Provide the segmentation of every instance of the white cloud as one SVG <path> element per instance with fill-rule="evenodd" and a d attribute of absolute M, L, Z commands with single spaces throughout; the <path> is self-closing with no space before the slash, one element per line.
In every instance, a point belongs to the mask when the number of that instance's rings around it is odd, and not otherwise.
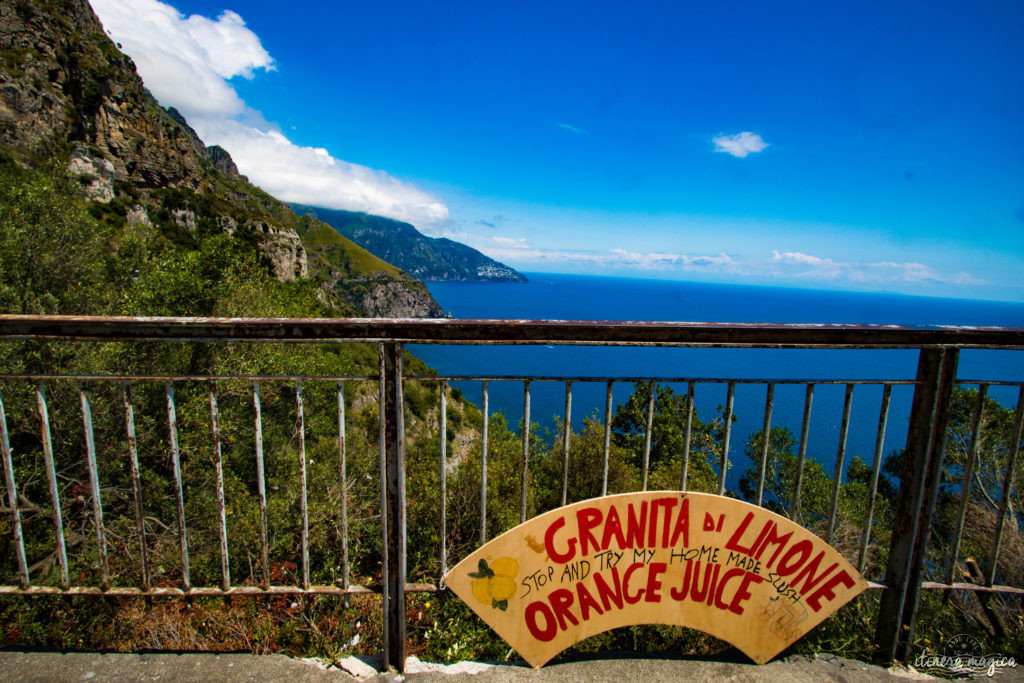
<path fill-rule="evenodd" d="M 411 222 L 422 228 L 448 219 L 448 208 L 435 197 L 387 173 L 334 158 L 324 149 L 294 145 L 276 126 L 265 121 L 259 113 L 248 108 L 228 81 L 233 77 L 252 78 L 258 70 L 273 70 L 275 62 L 237 12 L 225 11 L 215 20 L 198 15 L 186 17 L 173 7 L 158 0 L 90 0 L 109 34 L 134 61 L 148 88 L 162 105 L 178 108 L 205 143 L 223 146 L 250 180 L 279 199 L 333 208 L 363 211 Z"/>
<path fill-rule="evenodd" d="M 823 258 L 799 252 L 789 252 L 781 253 L 773 250 L 772 262 L 776 264 L 782 264 L 792 266 L 801 266 L 806 269 L 801 272 L 794 274 L 798 277 L 810 277 L 829 280 L 835 279 L 847 273 L 849 269 L 848 264 L 838 263 L 829 258 Z"/>
<path fill-rule="evenodd" d="M 780 252 L 775 250 L 771 260 L 772 267 L 766 273 L 774 277 L 787 277 L 807 279 L 830 280 L 842 279 L 857 283 L 875 283 L 886 284 L 909 283 L 936 283 L 951 282 L 964 285 L 979 285 L 985 283 L 963 272 L 951 277 L 944 277 L 927 265 L 915 262 L 843 262 L 799 252 Z"/>
<path fill-rule="evenodd" d="M 974 285 L 981 286 L 991 284 L 987 281 L 973 276 L 966 272 L 961 271 L 953 277 L 953 282 L 957 284 L 966 285 Z"/>
<path fill-rule="evenodd" d="M 690 255 L 672 252 L 639 252 L 618 248 L 603 250 L 565 249 L 552 249 L 532 246 L 525 238 L 496 236 L 458 232 L 459 240 L 479 250 L 494 259 L 523 264 L 580 264 L 603 268 L 657 271 L 693 271 L 724 273 L 734 273 L 739 265 L 725 253 L 714 255 Z"/>
<path fill-rule="evenodd" d="M 235 12 L 227 10 L 216 21 L 197 15 L 190 16 L 186 21 L 189 36 L 209 55 L 209 65 L 220 75 L 225 78 L 240 76 L 250 79 L 254 76 L 253 70 L 261 68 L 274 69 L 273 60 L 263 47 L 257 35 L 246 28 L 244 20 Z"/>
<path fill-rule="evenodd" d="M 108 32 L 134 60 L 149 89 L 162 104 L 175 106 L 188 117 L 203 115 L 233 116 L 244 112 L 245 104 L 225 80 L 237 76 L 252 78 L 255 70 L 273 68 L 273 60 L 261 45 L 258 37 L 247 28 L 239 15 L 228 10 L 215 21 L 196 15 L 186 18 L 171 6 L 155 0 L 91 0 L 93 7 Z"/>
<path fill-rule="evenodd" d="M 515 248 L 519 249 L 528 248 L 528 244 L 524 238 L 514 238 L 497 236 L 490 239 L 493 243 L 509 248 Z"/>
<path fill-rule="evenodd" d="M 739 158 L 744 158 L 750 154 L 763 151 L 768 145 L 760 135 L 747 131 L 732 135 L 722 135 L 712 138 L 716 152 L 724 152 Z"/>
<path fill-rule="evenodd" d="M 290 142 L 282 133 L 272 130 L 265 131 L 230 119 L 212 120 L 203 119 L 197 123 L 200 135 L 212 139 L 229 151 L 241 171 L 245 172 L 266 191 L 284 201 L 312 204 L 329 208 L 357 210 L 398 219 L 420 225 L 436 223 L 449 218 L 446 206 L 415 187 L 384 172 L 333 158 L 325 149 L 298 146 Z M 261 170 L 261 176 L 254 176 L 254 170 Z"/>
<path fill-rule="evenodd" d="M 555 123 L 556 126 L 573 133 L 581 135 L 585 135 L 589 133 L 586 130 L 566 123 L 560 122 Z"/>
<path fill-rule="evenodd" d="M 621 248 L 602 250 L 570 249 L 549 249 L 532 245 L 524 238 L 487 235 L 459 231 L 457 235 L 459 240 L 476 248 L 491 257 L 515 265 L 575 265 L 598 269 L 662 272 L 667 275 L 684 273 L 764 280 L 802 280 L 822 283 L 840 281 L 865 285 L 901 287 L 908 285 L 933 285 L 947 283 L 962 285 L 984 285 L 988 283 L 963 272 L 946 278 L 929 266 L 914 262 L 846 262 L 797 251 L 783 252 L 774 250 L 770 258 L 756 256 L 736 257 L 723 252 L 716 254 L 691 254 L 667 251 L 642 252 Z"/>

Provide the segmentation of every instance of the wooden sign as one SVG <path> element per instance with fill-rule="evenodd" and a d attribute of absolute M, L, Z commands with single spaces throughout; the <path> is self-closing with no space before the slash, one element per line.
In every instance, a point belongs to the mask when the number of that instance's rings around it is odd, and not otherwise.
<path fill-rule="evenodd" d="M 773 512 L 734 499 L 707 494 L 660 491 L 619 495 L 589 500 L 547 512 L 495 538 L 456 565 L 446 576 L 446 584 L 535 668 L 542 665 L 564 649 L 584 639 L 613 628 L 641 624 L 678 625 L 698 629 L 733 644 L 759 664 L 771 659 L 867 587 L 867 583 L 839 553 L 801 526 Z"/>

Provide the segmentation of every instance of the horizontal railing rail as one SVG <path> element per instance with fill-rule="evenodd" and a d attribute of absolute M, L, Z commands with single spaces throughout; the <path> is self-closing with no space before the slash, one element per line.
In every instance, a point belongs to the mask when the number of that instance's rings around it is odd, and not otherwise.
<path fill-rule="evenodd" d="M 939 347 L 1024 349 L 1024 327 L 859 325 L 845 324 L 796 324 L 516 320 L 430 319 L 305 319 L 283 318 L 257 319 L 212 318 L 32 316 L 0 315 L 0 339 L 31 339 L 184 341 L 377 342 L 452 344 L 528 344 L 680 346 L 734 346 L 826 348 L 928 348 Z"/>
<path fill-rule="evenodd" d="M 726 389 L 717 475 L 717 493 L 725 494 L 736 386 L 765 386 L 762 435 L 771 433 L 776 386 L 805 386 L 795 485 L 786 514 L 799 520 L 815 386 L 843 386 L 845 391 L 831 483 L 830 510 L 821 532 L 829 542 L 835 530 L 855 388 L 859 385 L 882 388 L 864 522 L 857 545 L 857 568 L 864 572 L 885 448 L 892 390 L 913 391 L 905 460 L 885 576 L 874 576 L 868 587 L 882 591 L 876 643 L 881 659 L 906 658 L 913 635 L 921 589 L 1024 595 L 1024 587 L 996 584 L 1001 542 L 1024 421 L 1024 381 L 956 378 L 960 349 L 1024 350 L 1024 327 L 906 327 L 886 325 L 791 325 L 493 320 L 122 318 L 4 315 L 0 317 L 0 341 L 36 340 L 130 342 L 367 342 L 379 345 L 378 375 L 226 374 L 0 374 L 0 435 L 7 495 L 1 512 L 10 516 L 18 558 L 18 585 L 0 585 L 0 595 L 201 596 L 317 594 L 382 594 L 385 662 L 401 669 L 405 658 L 405 592 L 441 591 L 448 563 L 446 475 L 448 471 L 446 410 L 451 382 L 479 383 L 481 391 L 480 544 L 488 539 L 488 436 L 490 383 L 513 382 L 523 384 L 519 519 L 526 521 L 531 439 L 531 383 L 563 384 L 561 504 L 567 503 L 574 384 L 605 385 L 601 495 L 608 493 L 614 384 L 647 385 L 641 490 L 648 490 L 656 385 L 685 385 L 686 428 L 678 482 L 687 491 L 696 385 L 717 385 Z M 416 374 L 403 371 L 403 345 L 408 344 L 518 344 L 837 349 L 919 349 L 916 378 L 759 377 L 490 374 Z M 266 490 L 260 410 L 260 386 L 292 384 L 300 466 L 301 578 L 292 583 L 271 581 L 267 547 Z M 409 583 L 406 566 L 405 439 L 403 386 L 407 381 L 437 385 L 440 504 L 440 541 L 436 581 Z M 153 383 L 165 386 L 168 440 L 173 466 L 181 576 L 177 585 L 154 585 L 149 571 L 131 389 Z M 217 388 L 231 383 L 247 385 L 255 415 L 257 473 L 260 504 L 260 573 L 241 585 L 231 581 Z M 23 544 L 18 493 L 4 411 L 4 385 L 15 381 L 34 386 L 61 578 L 59 586 L 32 584 Z M 303 386 L 333 385 L 337 394 L 337 433 L 343 579 L 325 585 L 310 578 Z M 221 564 L 221 585 L 193 586 L 189 574 L 189 545 L 175 408 L 174 387 L 195 385 L 208 392 Z M 345 386 L 374 383 L 377 390 L 381 545 L 380 582 L 350 583 L 348 549 Z M 120 386 L 138 538 L 141 586 L 113 585 L 108 567 L 101 483 L 92 423 L 91 386 Z M 80 402 L 100 585 L 76 585 L 70 580 L 62 525 L 61 498 L 47 412 L 47 385 L 72 385 Z M 983 406 L 989 387 L 1013 387 L 1019 394 L 1010 449 L 986 571 L 971 582 L 955 581 L 975 459 L 983 430 Z M 977 402 L 970 431 L 971 452 L 957 488 L 957 524 L 941 581 L 925 581 L 927 548 L 942 472 L 951 396 L 955 386 L 977 386 Z M 759 454 L 755 504 L 764 504 L 769 439 L 763 438 Z"/>

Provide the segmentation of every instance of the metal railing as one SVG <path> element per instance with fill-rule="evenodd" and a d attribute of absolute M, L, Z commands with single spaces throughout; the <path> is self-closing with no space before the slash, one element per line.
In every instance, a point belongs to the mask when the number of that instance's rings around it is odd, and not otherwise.
<path fill-rule="evenodd" d="M 656 384 L 685 385 L 685 424 L 678 488 L 687 490 L 696 385 L 713 384 L 726 387 L 716 492 L 725 494 L 736 386 L 754 384 L 766 387 L 755 503 L 763 504 L 776 386 L 805 386 L 795 484 L 787 515 L 799 519 L 815 386 L 840 385 L 845 389 L 824 539 L 833 540 L 856 385 L 880 385 L 882 392 L 865 515 L 857 550 L 857 569 L 865 570 L 893 389 L 906 386 L 914 391 L 885 579 L 870 584 L 882 592 L 875 643 L 881 660 L 907 659 L 922 590 L 964 590 L 1024 595 L 1024 588 L 995 584 L 1001 542 L 1024 423 L 1024 383 L 957 379 L 959 349 L 1024 349 L 1024 328 L 897 327 L 891 326 L 451 320 L 131 318 L 0 316 L 0 340 L 255 342 L 370 342 L 379 345 L 378 374 L 365 376 L 193 375 L 0 375 L 0 432 L 8 513 L 17 557 L 17 585 L 0 585 L 0 595 L 214 596 L 298 594 L 382 594 L 384 665 L 402 669 L 405 661 L 405 593 L 441 590 L 448 565 L 447 502 L 447 399 L 451 382 L 480 382 L 482 405 L 479 542 L 488 540 L 488 472 L 489 388 L 492 381 L 523 383 L 519 519 L 526 521 L 530 464 L 532 384 L 557 381 L 566 388 L 562 426 L 561 504 L 567 503 L 574 386 L 592 382 L 605 385 L 601 495 L 608 493 L 614 384 L 639 382 L 648 386 L 640 487 L 648 490 Z M 518 344 L 698 347 L 872 349 L 916 349 L 919 353 L 915 379 L 774 378 L 415 375 L 403 371 L 403 345 L 408 344 Z M 406 482 L 403 382 L 436 383 L 439 425 L 440 540 L 437 583 L 407 583 Z M 381 547 L 381 585 L 350 584 L 345 386 L 368 382 L 377 384 Z M 273 583 L 269 555 L 261 386 L 283 382 L 293 383 L 299 469 L 300 563 L 296 583 Z M 218 384 L 247 383 L 254 413 L 256 476 L 259 504 L 259 580 L 252 585 L 234 585 L 231 580 Z M 4 408 L 3 382 L 25 381 L 34 386 L 60 578 L 58 586 L 33 585 L 24 546 L 19 497 Z M 162 382 L 166 405 L 166 425 L 173 476 L 180 569 L 180 586 L 154 585 L 149 562 L 136 436 L 133 388 Z M 215 485 L 220 580 L 217 586 L 192 585 L 175 386 L 207 384 Z M 988 388 L 997 385 L 1017 387 L 1018 402 L 988 564 L 981 583 L 954 582 Z M 76 383 L 83 428 L 100 585 L 74 585 L 70 577 L 46 386 L 62 382 Z M 94 438 L 91 386 L 114 382 L 120 387 L 140 567 L 138 587 L 114 585 L 108 563 L 99 466 Z M 336 391 L 341 579 L 328 585 L 311 582 L 304 387 L 332 385 Z M 977 385 L 978 399 L 972 418 L 970 444 L 957 503 L 956 529 L 942 583 L 925 581 L 925 557 L 942 474 L 952 395 L 956 384 Z"/>

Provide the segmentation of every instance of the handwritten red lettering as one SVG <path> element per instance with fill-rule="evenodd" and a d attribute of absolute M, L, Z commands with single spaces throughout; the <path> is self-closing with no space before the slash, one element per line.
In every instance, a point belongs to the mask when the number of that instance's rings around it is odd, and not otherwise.
<path fill-rule="evenodd" d="M 603 549 L 609 548 L 612 540 L 616 541 L 619 548 L 625 547 L 626 543 L 622 530 L 619 514 L 616 506 L 612 505 L 609 509 L 605 522 L 601 544 Z"/>
<path fill-rule="evenodd" d="M 662 585 L 659 576 L 667 570 L 667 563 L 652 563 L 649 567 L 648 579 L 645 591 L 645 602 L 660 602 L 662 598 L 660 592 Z"/>
<path fill-rule="evenodd" d="M 820 611 L 822 598 L 830 600 L 835 598 L 834 589 L 841 584 L 847 588 L 852 587 L 855 583 L 848 573 L 844 570 L 835 575 L 831 578 L 820 588 L 807 599 L 807 603 L 815 612 Z"/>
<path fill-rule="evenodd" d="M 604 611 L 582 581 L 576 584 L 576 588 L 582 620 L 589 621 L 591 610 L 596 611 L 598 615 L 603 614 Z"/>
<path fill-rule="evenodd" d="M 594 579 L 598 592 L 599 596 L 606 611 L 610 609 L 610 604 L 613 602 L 618 609 L 623 609 L 623 601 L 620 577 L 617 568 L 614 566 L 611 570 L 612 574 L 612 586 L 608 585 L 601 574 L 595 574 Z"/>
<path fill-rule="evenodd" d="M 683 546 L 689 546 L 689 500 L 684 498 L 680 507 L 668 546 L 672 547 L 676 546 L 680 537 L 682 537 Z"/>
<path fill-rule="evenodd" d="M 644 533 L 646 524 L 648 505 L 647 501 L 642 501 L 638 513 L 633 503 L 630 503 L 628 507 L 627 528 L 627 538 L 623 548 L 629 548 L 644 547 Z"/>
<path fill-rule="evenodd" d="M 563 631 L 567 629 L 566 621 L 570 622 L 574 625 L 578 625 L 579 622 L 569 609 L 574 602 L 574 596 L 568 589 L 556 589 L 547 597 L 550 603 L 558 622 L 559 628 Z"/>
<path fill-rule="evenodd" d="M 775 571 L 781 576 L 785 577 L 797 571 L 804 563 L 813 551 L 813 544 L 810 540 L 806 539 L 796 543 L 784 554 Z"/>
<path fill-rule="evenodd" d="M 595 552 L 602 549 L 591 531 L 600 526 L 603 516 L 600 510 L 596 508 L 585 508 L 577 512 L 577 520 L 579 536 L 581 544 L 581 555 L 588 555 L 590 552 L 590 545 L 594 547 Z"/>
<path fill-rule="evenodd" d="M 524 618 L 529 631 L 534 638 L 541 641 L 546 642 L 553 640 L 557 632 L 557 626 L 555 618 L 549 607 L 545 602 L 540 600 L 532 602 L 528 605 L 524 613 Z M 538 622 L 538 617 L 542 616 L 544 620 L 543 628 Z"/>
<path fill-rule="evenodd" d="M 631 575 L 637 570 L 645 566 L 643 563 L 634 563 L 627 568 L 623 577 L 623 592 L 625 600 L 628 604 L 635 604 L 640 601 L 644 593 L 644 589 L 640 589 L 636 594 L 631 596 L 629 592 L 629 583 Z"/>
<path fill-rule="evenodd" d="M 554 562 L 565 563 L 571 561 L 575 555 L 576 551 L 576 538 L 570 538 L 568 542 L 568 551 L 564 553 L 557 552 L 554 547 L 554 538 L 555 534 L 561 527 L 565 526 L 566 522 L 564 517 L 558 517 L 547 529 L 545 533 L 545 547 L 548 554 Z"/>

